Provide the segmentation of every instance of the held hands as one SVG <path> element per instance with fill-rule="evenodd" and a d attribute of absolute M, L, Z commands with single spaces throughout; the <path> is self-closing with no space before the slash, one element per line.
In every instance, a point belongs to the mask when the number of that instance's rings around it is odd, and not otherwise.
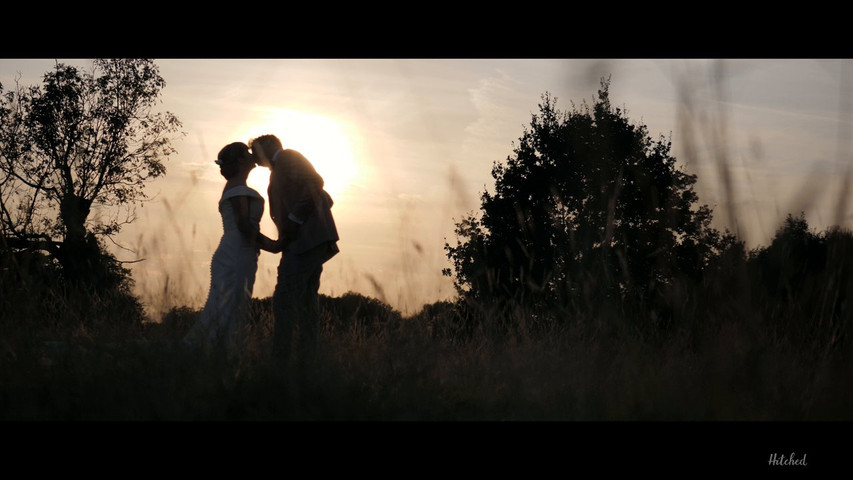
<path fill-rule="evenodd" d="M 286 249 L 288 243 L 286 238 L 281 238 L 272 242 L 270 252 L 276 254 L 280 253 Z"/>
<path fill-rule="evenodd" d="M 269 247 L 264 249 L 270 252 L 270 253 L 277 254 L 282 252 L 286 250 L 289 242 L 289 240 L 286 236 L 282 236 L 277 240 L 270 240 L 268 246 Z"/>
<path fill-rule="evenodd" d="M 286 248 L 288 243 L 286 238 L 281 238 L 277 240 L 273 240 L 261 234 L 257 239 L 257 246 L 262 250 L 275 254 L 281 253 Z"/>

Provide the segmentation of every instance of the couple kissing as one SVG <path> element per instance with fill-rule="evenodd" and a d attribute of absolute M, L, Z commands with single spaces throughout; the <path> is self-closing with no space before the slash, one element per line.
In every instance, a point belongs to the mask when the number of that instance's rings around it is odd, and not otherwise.
<path fill-rule="evenodd" d="M 216 161 L 226 182 L 218 207 L 223 222 L 223 234 L 211 261 L 210 287 L 207 299 L 199 318 L 184 338 L 184 345 L 203 348 L 222 347 L 231 355 L 238 354 L 243 344 L 260 250 L 281 255 L 273 298 L 274 329 L 273 342 L 273 359 L 284 362 L 309 362 L 315 354 L 319 319 L 318 291 L 324 263 L 338 253 L 337 243 L 339 238 L 331 210 L 334 201 L 324 189 L 324 181 L 307 158 L 295 150 L 283 148 L 280 140 L 275 135 L 263 135 L 252 140 L 247 144 L 237 142 L 227 145 L 220 151 Z M 247 176 L 257 166 L 268 168 L 270 172 L 268 192 L 269 214 L 276 227 L 277 238 L 273 239 L 260 232 L 260 221 L 264 212 L 264 198 L 246 184 Z"/>

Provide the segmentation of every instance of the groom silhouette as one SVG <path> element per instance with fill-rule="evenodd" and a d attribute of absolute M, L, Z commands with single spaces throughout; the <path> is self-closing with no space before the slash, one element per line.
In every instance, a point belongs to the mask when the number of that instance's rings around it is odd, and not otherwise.
<path fill-rule="evenodd" d="M 331 210 L 333 203 L 331 196 L 323 189 L 324 182 L 311 163 L 298 151 L 283 148 L 280 140 L 275 135 L 263 135 L 250 141 L 249 146 L 257 164 L 271 169 L 268 191 L 270 215 L 278 230 L 280 243 L 283 248 L 273 300 L 274 323 L 273 354 L 276 360 L 284 362 L 295 361 L 302 365 L 312 360 L 316 349 L 319 318 L 318 291 L 324 263 L 338 253 L 337 242 L 339 238 Z M 298 343 L 293 345 L 294 329 L 298 334 Z"/>

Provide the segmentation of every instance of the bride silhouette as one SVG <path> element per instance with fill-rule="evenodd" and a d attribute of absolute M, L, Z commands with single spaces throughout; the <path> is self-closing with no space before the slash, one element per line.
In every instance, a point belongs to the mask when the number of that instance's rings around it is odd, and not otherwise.
<path fill-rule="evenodd" d="M 280 244 L 261 234 L 259 230 L 260 221 L 264 211 L 264 199 L 258 192 L 247 186 L 246 179 L 256 164 L 246 144 L 235 142 L 224 147 L 219 153 L 216 161 L 226 182 L 218 207 L 222 220 L 224 232 L 211 261 L 211 274 L 209 293 L 204 307 L 197 321 L 183 339 L 184 344 L 204 348 L 223 347 L 230 353 L 236 353 L 244 337 L 249 311 L 249 303 L 254 285 L 260 249 L 274 253 L 282 251 Z"/>

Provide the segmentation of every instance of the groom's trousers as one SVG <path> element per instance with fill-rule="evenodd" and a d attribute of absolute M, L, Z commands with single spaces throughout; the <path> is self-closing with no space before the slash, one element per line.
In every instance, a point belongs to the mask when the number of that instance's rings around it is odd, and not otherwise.
<path fill-rule="evenodd" d="M 280 361 L 294 361 L 301 365 L 312 360 L 315 354 L 318 334 L 319 314 L 319 297 L 318 293 L 324 261 L 328 258 L 328 245 L 324 244 L 300 254 L 284 251 L 278 269 L 277 283 L 273 297 L 274 322 L 273 343 L 273 356 Z"/>

